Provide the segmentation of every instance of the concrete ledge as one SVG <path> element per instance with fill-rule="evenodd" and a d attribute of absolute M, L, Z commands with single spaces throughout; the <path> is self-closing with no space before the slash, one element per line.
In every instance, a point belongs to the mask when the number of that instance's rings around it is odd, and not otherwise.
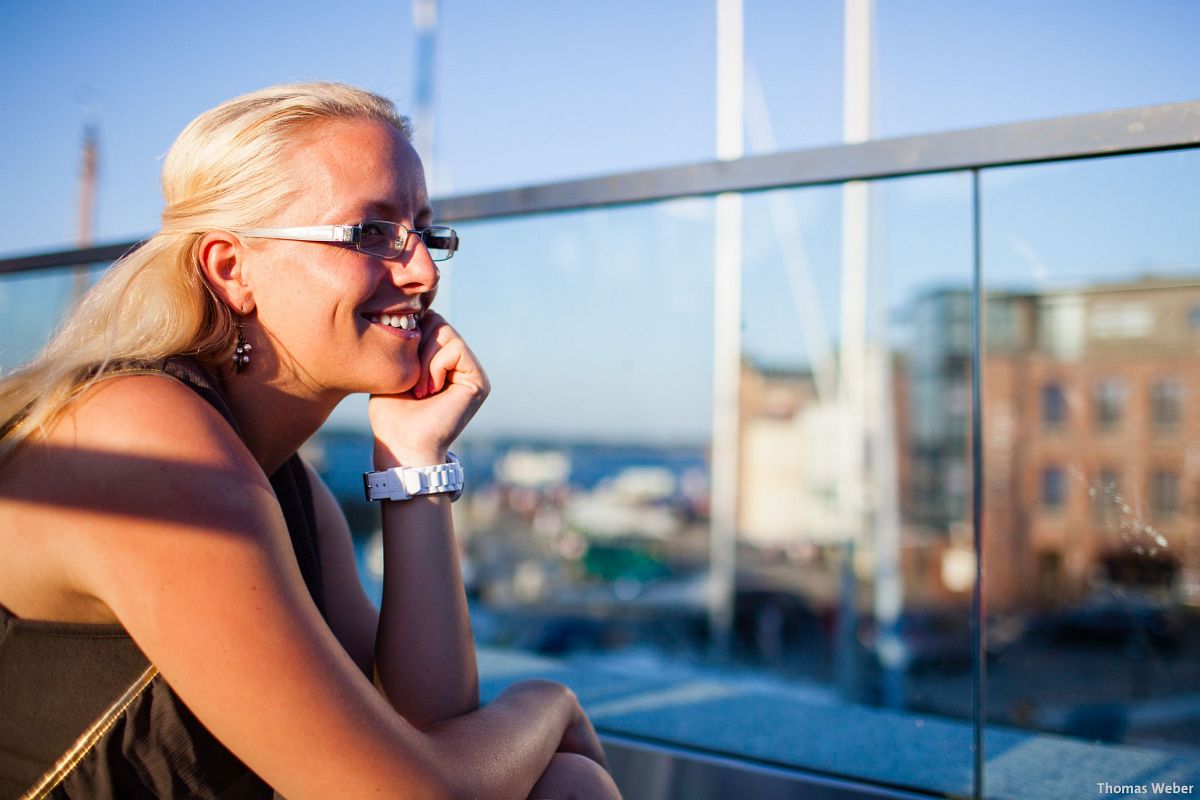
<path fill-rule="evenodd" d="M 845 704 L 823 692 L 766 685 L 760 682 L 673 676 L 654 677 L 588 664 L 586 668 L 517 652 L 481 649 L 478 656 L 483 700 L 492 698 L 511 682 L 533 677 L 561 681 L 577 693 L 601 734 L 611 734 L 621 747 L 665 747 L 701 758 L 718 757 L 730 764 L 744 763 L 748 770 L 762 768 L 858 783 L 865 796 L 972 796 L 972 727 L 968 722 Z M 1095 744 L 1059 736 L 994 727 L 986 733 L 985 794 L 996 800 L 1030 800 L 1102 797 L 1181 797 L 1200 796 L 1200 759 L 1136 746 Z M 1177 785 L 1184 793 L 1154 792 L 1157 782 Z M 675 797 L 674 793 L 637 794 L 629 789 L 632 797 Z M 1146 787 L 1144 792 L 1128 792 L 1127 787 Z"/>

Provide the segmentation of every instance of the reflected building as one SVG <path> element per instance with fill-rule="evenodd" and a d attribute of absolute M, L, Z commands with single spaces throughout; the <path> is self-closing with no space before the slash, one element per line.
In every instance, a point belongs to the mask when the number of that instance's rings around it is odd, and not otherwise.
<path fill-rule="evenodd" d="M 834 426 L 830 424 L 831 408 L 818 402 L 813 374 L 807 370 L 764 366 L 745 360 L 742 367 L 741 426 L 741 469 L 739 473 L 739 536 L 743 541 L 758 547 L 792 550 L 837 542 L 836 469 Z"/>
<path fill-rule="evenodd" d="M 1200 396 L 1200 285 L 1189 278 L 1150 278 L 1043 292 L 990 292 L 985 305 L 983 372 L 985 537 L 991 609 L 1050 608 L 1078 602 L 1103 589 L 1116 588 L 1158 602 L 1200 603 L 1196 577 L 1200 558 L 1200 420 L 1186 399 Z M 965 446 L 970 404 L 970 291 L 954 289 L 927 294 L 914 304 L 918 332 L 912 350 L 913 440 L 904 469 L 911 469 L 913 490 L 907 507 L 914 517 L 948 532 L 960 521 L 969 519 L 969 448 Z"/>
<path fill-rule="evenodd" d="M 983 357 L 985 536 L 989 602 L 991 610 L 1049 609 L 1083 601 L 1102 589 L 1118 589 L 1157 603 L 1200 604 L 1200 406 L 1200 280 L 1148 277 L 1132 281 L 1035 292 L 992 292 L 985 302 Z M 875 393 L 871 408 L 891 416 L 900 530 L 900 565 L 906 605 L 948 606 L 968 600 L 971 574 L 971 463 L 972 298 L 970 289 L 954 287 L 924 293 L 907 308 L 908 342 L 891 354 L 886 371 L 876 357 L 872 371 L 891 391 Z M 746 361 L 743 368 L 741 475 L 739 489 L 739 534 L 745 544 L 803 555 L 840 546 L 848 535 L 837 505 L 838 453 L 845 445 L 837 401 L 820 402 L 810 371 L 762 367 Z M 865 555 L 883 513 L 868 477 Z"/>

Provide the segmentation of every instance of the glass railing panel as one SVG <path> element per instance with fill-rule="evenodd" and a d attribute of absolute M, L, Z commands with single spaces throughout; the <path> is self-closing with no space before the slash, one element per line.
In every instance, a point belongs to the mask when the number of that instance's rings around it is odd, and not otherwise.
<path fill-rule="evenodd" d="M 834 704 L 879 706 L 913 720 L 907 746 L 939 766 L 920 775 L 881 775 L 869 764 L 853 770 L 855 777 L 902 782 L 915 788 L 957 792 L 970 785 L 971 770 L 973 541 L 970 520 L 971 223 L 969 175 L 956 174 L 829 188 L 780 191 L 748 196 L 745 201 L 745 323 L 743 362 L 742 435 L 735 660 L 824 695 Z M 922 729 L 930 717 L 969 721 L 955 728 Z"/>
<path fill-rule="evenodd" d="M 983 360 L 985 484 L 989 718 L 996 723 L 1097 742 L 1142 746 L 1182 756 L 1195 771 L 1200 762 L 1200 548 L 1200 308 L 1200 226 L 1195 225 L 1194 188 L 1200 176 L 1200 151 L 1187 151 L 987 171 L 982 177 L 983 278 L 986 296 Z M 1113 776 L 1078 775 L 1079 797 L 1095 791 L 1096 779 L 1118 785 L 1145 783 Z"/>
<path fill-rule="evenodd" d="M 100 268 L 79 267 L 14 273 L 0 275 L 0 373 L 6 372 L 31 359 L 44 345 L 63 319 L 76 298 L 92 284 Z"/>
<path fill-rule="evenodd" d="M 951 174 L 879 183 L 875 230 L 881 253 L 868 289 L 878 296 L 868 314 L 875 327 L 872 337 L 890 357 L 890 395 L 882 392 L 879 409 L 868 408 L 868 418 L 889 416 L 881 404 L 891 402 L 892 434 L 869 448 L 866 462 L 874 467 L 881 501 L 891 494 L 896 507 L 888 514 L 882 501 L 873 523 L 882 551 L 893 536 L 896 598 L 876 597 L 876 659 L 883 665 L 882 676 L 896 685 L 882 695 L 908 711 L 970 721 L 973 713 L 972 593 L 974 588 L 974 531 L 971 524 L 970 380 L 975 361 L 970 347 L 971 301 L 971 183 L 967 173 Z M 964 725 L 962 741 L 941 756 L 967 771 L 972 756 Z M 887 567 L 877 564 L 881 587 L 886 585 Z"/>
<path fill-rule="evenodd" d="M 496 389 L 464 439 L 463 454 L 480 481 L 458 516 L 467 544 L 480 643 L 613 665 L 687 661 L 703 647 L 703 602 L 694 596 L 667 610 L 656 604 L 669 587 L 688 586 L 705 572 L 707 552 L 708 445 L 711 410 L 712 292 L 711 201 L 699 200 L 466 225 L 463 256 L 448 296 L 451 315 L 486 364 Z"/>

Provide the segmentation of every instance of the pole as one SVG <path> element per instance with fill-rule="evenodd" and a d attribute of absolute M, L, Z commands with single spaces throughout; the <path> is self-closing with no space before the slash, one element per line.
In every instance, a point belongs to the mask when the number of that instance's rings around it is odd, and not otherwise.
<path fill-rule="evenodd" d="M 724 193 L 716 197 L 714 296 L 713 392 L 709 612 L 714 648 L 719 655 L 726 656 L 732 651 L 740 458 L 742 285 L 742 197 L 736 193 Z M 717 0 L 717 78 L 716 149 L 718 159 L 731 160 L 743 157 L 743 89 L 744 85 L 743 16 L 741 0 Z"/>
<path fill-rule="evenodd" d="M 871 185 L 864 181 L 852 181 L 843 185 L 842 248 L 842 286 L 839 400 L 843 442 L 838 489 L 838 501 L 844 541 L 838 635 L 838 668 L 843 690 L 853 697 L 861 692 L 857 645 L 859 575 L 856 562 L 861 558 L 873 563 L 875 580 L 873 605 L 877 634 L 877 651 L 884 667 L 883 692 L 886 705 L 900 704 L 903 686 L 895 673 L 902 655 L 895 635 L 900 606 L 898 559 L 898 525 L 871 512 L 879 497 L 869 497 L 868 486 L 880 488 L 867 472 L 878 468 L 867 464 L 866 453 L 871 448 L 879 458 L 887 449 L 880 446 L 890 434 L 885 419 L 872 404 L 891 402 L 884 354 L 871 359 L 868 352 L 867 319 L 872 236 Z M 843 141 L 850 144 L 868 141 L 873 135 L 873 74 L 874 0 L 845 0 Z M 866 535 L 872 529 L 877 535 L 871 540 Z"/>
<path fill-rule="evenodd" d="M 95 202 L 95 192 L 97 171 L 98 127 L 93 118 L 85 119 L 83 141 L 76 242 L 80 249 L 91 246 L 94 240 Z M 73 302 L 79 300 L 86 291 L 88 282 L 88 266 L 80 265 L 73 270 L 72 293 Z"/>
<path fill-rule="evenodd" d="M 413 144 L 422 162 L 428 191 L 431 196 L 442 194 L 445 188 L 440 182 L 444 178 L 437 160 L 436 145 L 436 93 L 435 88 L 436 44 L 438 24 L 438 0 L 413 0 L 412 8 L 414 28 L 416 36 L 416 56 L 413 97 Z M 454 270 L 448 270 L 439 278 L 438 311 L 452 319 L 453 279 Z"/>

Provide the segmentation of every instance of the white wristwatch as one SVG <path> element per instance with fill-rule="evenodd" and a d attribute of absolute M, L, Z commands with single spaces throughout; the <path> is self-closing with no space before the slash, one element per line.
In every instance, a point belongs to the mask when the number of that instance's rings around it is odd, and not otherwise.
<path fill-rule="evenodd" d="M 384 500 L 401 501 L 417 496 L 444 493 L 449 493 L 452 502 L 460 498 L 464 484 L 464 472 L 458 458 L 452 453 L 448 453 L 446 464 L 415 467 L 397 467 L 386 470 L 363 473 L 365 497 L 369 501 L 380 501 Z"/>

